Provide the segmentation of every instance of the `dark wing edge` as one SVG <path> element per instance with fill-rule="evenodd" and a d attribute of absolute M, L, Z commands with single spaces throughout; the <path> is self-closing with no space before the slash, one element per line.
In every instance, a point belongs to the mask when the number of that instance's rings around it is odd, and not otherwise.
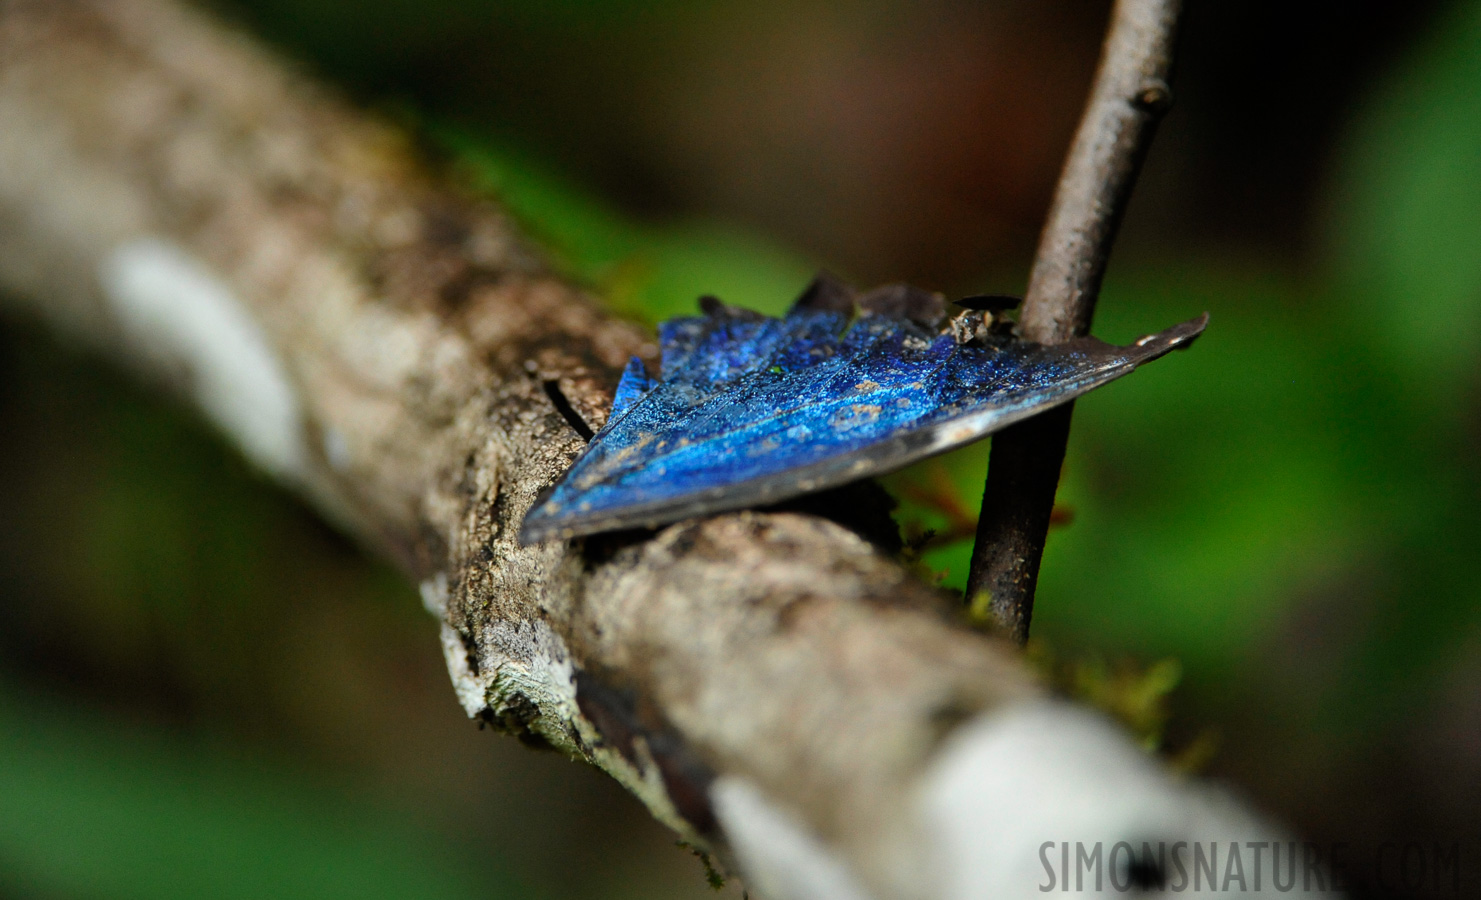
<path fill-rule="evenodd" d="M 1210 314 L 1206 312 L 1198 317 L 1171 327 L 1160 332 L 1142 338 L 1123 348 L 1116 348 L 1133 357 L 1138 365 L 1161 357 L 1172 351 L 1189 347 L 1205 330 L 1210 320 Z"/>

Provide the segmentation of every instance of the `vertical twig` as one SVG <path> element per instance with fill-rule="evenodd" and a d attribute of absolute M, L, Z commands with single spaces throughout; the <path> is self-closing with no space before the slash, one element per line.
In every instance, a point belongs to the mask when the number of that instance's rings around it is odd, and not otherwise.
<path fill-rule="evenodd" d="M 1117 0 L 1091 95 L 1064 167 L 1036 255 L 1020 321 L 1022 338 L 1051 345 L 1087 334 L 1115 234 L 1156 125 L 1172 101 L 1168 83 L 1181 0 Z M 1039 566 L 1069 431 L 1072 403 L 1004 430 L 993 438 L 989 470 L 967 586 L 968 600 L 987 592 L 991 617 L 1000 628 L 1022 643 L 1027 637 Z"/>

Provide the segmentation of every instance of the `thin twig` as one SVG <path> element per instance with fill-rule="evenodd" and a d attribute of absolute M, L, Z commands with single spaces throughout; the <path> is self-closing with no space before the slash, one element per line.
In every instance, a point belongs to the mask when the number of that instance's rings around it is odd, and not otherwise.
<path fill-rule="evenodd" d="M 1172 100 L 1168 85 L 1181 0 L 1117 0 L 1092 93 L 1063 170 L 1037 252 L 1020 321 L 1022 338 L 1051 345 L 1087 334 L 1115 234 L 1157 124 Z M 988 475 L 968 582 L 967 599 L 989 591 L 992 617 L 1002 630 L 1022 643 L 1027 638 L 1038 571 L 1069 431 L 1072 403 L 1000 432 L 993 440 Z"/>

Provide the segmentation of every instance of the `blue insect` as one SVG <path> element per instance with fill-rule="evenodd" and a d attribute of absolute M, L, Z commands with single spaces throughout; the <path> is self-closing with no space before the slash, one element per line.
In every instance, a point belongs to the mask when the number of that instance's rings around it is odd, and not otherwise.
<path fill-rule="evenodd" d="M 539 497 L 523 522 L 519 537 L 523 544 L 634 527 L 652 527 L 692 516 L 769 504 L 894 470 L 962 445 L 1098 387 L 1197 338 L 1207 323 L 1207 315 L 1119 348 L 1089 337 L 1050 347 L 1018 340 L 1001 314 L 1018 301 L 995 297 L 967 298 L 953 317 L 939 296 L 901 284 L 858 295 L 838 281 L 820 275 L 781 320 L 702 298 L 702 316 L 673 319 L 660 325 L 661 379 L 651 377 L 639 359 L 632 359 L 620 380 L 609 418 L 569 470 Z"/>

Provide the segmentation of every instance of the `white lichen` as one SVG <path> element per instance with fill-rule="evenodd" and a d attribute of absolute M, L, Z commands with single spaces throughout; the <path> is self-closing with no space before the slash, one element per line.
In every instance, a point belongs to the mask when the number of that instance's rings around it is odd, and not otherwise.
<path fill-rule="evenodd" d="M 121 244 L 105 257 L 98 274 L 101 287 L 127 340 L 153 362 L 186 378 L 197 403 L 216 425 L 231 436 L 249 459 L 272 475 L 289 480 L 302 471 L 304 442 L 300 406 L 293 384 L 265 332 L 227 285 L 204 265 L 176 245 L 157 239 L 140 239 Z"/>
<path fill-rule="evenodd" d="M 326 460 L 334 471 L 341 474 L 347 473 L 353 462 L 353 457 L 347 440 L 342 432 L 331 426 L 324 426 L 322 438 L 322 450 Z"/>
<path fill-rule="evenodd" d="M 711 802 L 748 884 L 771 900 L 872 900 L 857 882 L 848 865 L 822 842 L 818 836 L 792 813 L 774 803 L 752 781 L 736 776 L 724 776 L 715 781 L 710 790 Z"/>
<path fill-rule="evenodd" d="M 1099 844 L 1102 865 L 1110 866 L 1107 855 L 1121 841 L 1137 849 L 1185 841 L 1205 845 L 1284 840 L 1283 836 L 1230 797 L 1208 785 L 1176 779 L 1117 728 L 1097 714 L 1061 702 L 1037 701 L 989 713 L 961 727 L 952 735 L 921 781 L 917 809 L 922 826 L 920 851 L 927 863 L 920 868 L 935 882 L 924 895 L 943 900 L 1025 900 L 1065 888 L 1064 848 L 1090 853 Z M 1125 893 L 1113 882 L 1122 876 L 1105 869 L 1099 891 L 1092 880 L 1076 883 L 1075 896 L 1110 896 Z M 1260 891 L 1236 896 L 1275 896 L 1268 873 Z"/>
<path fill-rule="evenodd" d="M 448 590 L 449 586 L 448 577 L 445 572 L 439 572 L 419 583 L 419 593 L 425 609 L 440 621 L 445 619 L 448 599 Z"/>
<path fill-rule="evenodd" d="M 468 650 L 456 629 L 444 622 L 440 634 L 446 662 L 457 699 L 469 717 L 477 717 L 487 706 L 485 684 L 474 676 L 468 658 Z"/>

